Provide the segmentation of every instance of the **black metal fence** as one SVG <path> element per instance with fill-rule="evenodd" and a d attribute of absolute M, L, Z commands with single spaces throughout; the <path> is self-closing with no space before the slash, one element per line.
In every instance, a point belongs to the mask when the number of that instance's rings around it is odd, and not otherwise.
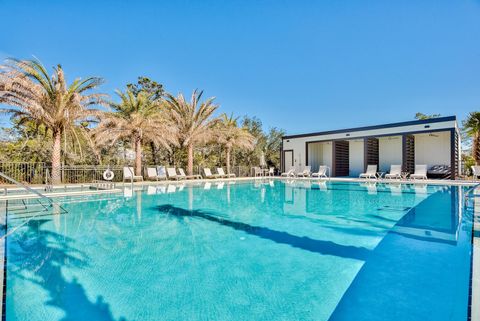
<path fill-rule="evenodd" d="M 120 165 L 111 166 L 105 165 L 65 165 L 61 167 L 61 178 L 63 184 L 68 184 L 91 183 L 95 181 L 103 180 L 104 173 L 108 168 L 114 173 L 114 177 L 112 181 L 117 182 L 123 181 L 123 170 L 124 166 Z M 38 162 L 33 163 L 23 162 L 4 162 L 0 164 L 0 171 L 12 178 L 20 182 L 28 184 L 46 184 L 51 181 L 50 177 L 52 169 L 51 164 Z M 245 166 L 233 166 L 230 171 L 238 177 L 247 177 L 252 176 L 252 169 Z M 194 166 L 194 174 L 203 175 L 203 168 L 199 166 Z M 0 184 L 9 184 L 9 183 L 0 178 Z M 175 167 L 171 166 L 161 164 L 167 167 Z M 215 172 L 214 167 L 211 172 Z M 151 165 L 152 168 L 157 165 Z M 151 166 L 147 165 L 144 168 Z"/>

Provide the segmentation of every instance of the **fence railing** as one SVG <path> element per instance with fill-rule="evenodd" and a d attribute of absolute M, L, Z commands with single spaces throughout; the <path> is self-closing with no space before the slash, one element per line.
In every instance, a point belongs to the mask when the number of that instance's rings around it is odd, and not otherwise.
<path fill-rule="evenodd" d="M 109 168 L 114 174 L 113 182 L 123 182 L 123 165 L 107 166 L 109 165 L 65 165 L 61 167 L 61 176 L 62 184 L 72 184 L 91 183 L 95 181 L 103 180 L 103 173 Z M 29 184 L 48 184 L 52 169 L 51 164 L 47 163 L 8 162 L 0 163 L 0 171 L 22 183 Z M 232 166 L 230 171 L 238 177 L 247 177 L 252 176 L 252 168 L 245 166 Z M 194 166 L 194 174 L 203 175 L 203 166 Z M 0 176 L 0 184 L 9 184 L 9 182 L 4 180 Z M 176 167 L 172 165 L 160 164 L 167 167 Z M 144 168 L 150 166 L 154 167 L 156 165 L 145 165 Z M 215 172 L 214 167 L 211 166 L 212 172 Z"/>
<path fill-rule="evenodd" d="M 11 162 L 6 163 L 0 163 L 0 171 L 19 182 L 30 184 L 44 184 L 45 180 L 45 171 L 48 167 L 46 163 L 34 162 L 36 163 Z M 1 178 L 0 179 L 0 183 L 5 184 L 9 184 L 9 182 Z"/>

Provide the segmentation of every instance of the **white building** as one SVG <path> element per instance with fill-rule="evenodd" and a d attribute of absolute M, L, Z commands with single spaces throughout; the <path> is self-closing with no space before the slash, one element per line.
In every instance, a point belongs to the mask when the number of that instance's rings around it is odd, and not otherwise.
<path fill-rule="evenodd" d="M 300 170 L 307 165 L 311 166 L 312 171 L 316 171 L 320 165 L 326 165 L 330 167 L 332 176 L 358 176 L 370 164 L 377 164 L 380 172 L 388 172 L 391 165 L 401 164 L 404 171 L 412 173 L 416 164 L 425 164 L 430 168 L 435 165 L 447 165 L 454 174 L 449 176 L 453 179 L 460 173 L 461 146 L 459 129 L 455 116 L 445 117 L 354 128 L 287 136 L 282 137 L 281 163 L 282 171 L 286 171 L 293 167 Z"/>

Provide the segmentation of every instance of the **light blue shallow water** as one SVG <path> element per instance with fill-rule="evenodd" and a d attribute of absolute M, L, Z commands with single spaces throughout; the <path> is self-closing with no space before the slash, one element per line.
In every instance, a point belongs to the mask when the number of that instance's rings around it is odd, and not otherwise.
<path fill-rule="evenodd" d="M 69 214 L 57 210 L 29 221 L 7 238 L 6 320 L 36 321 L 55 320 L 69 321 L 86 320 L 416 320 L 467 320 L 471 254 L 471 212 L 463 207 L 463 189 L 455 187 L 343 183 L 339 182 L 317 183 L 303 182 L 289 183 L 273 180 L 231 184 L 189 185 L 147 188 L 104 199 L 97 196 L 84 199 L 66 198 L 58 199 Z M 11 212 L 8 217 L 8 231 L 26 221 Z"/>

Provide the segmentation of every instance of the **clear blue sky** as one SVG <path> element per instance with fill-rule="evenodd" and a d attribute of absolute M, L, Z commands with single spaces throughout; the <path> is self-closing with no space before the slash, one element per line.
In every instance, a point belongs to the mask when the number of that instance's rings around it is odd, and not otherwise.
<path fill-rule="evenodd" d="M 0 57 L 30 58 L 33 54 L 49 67 L 61 62 L 69 77 L 96 75 L 107 79 L 102 91 L 113 95 L 113 90 L 135 80 L 141 74 L 163 83 L 168 91 L 189 93 L 196 88 L 203 89 L 208 96 L 216 96 L 222 111 L 242 115 L 258 116 L 266 127 L 274 126 L 286 129 L 290 134 L 407 120 L 411 120 L 417 111 L 447 115 L 455 114 L 462 120 L 469 111 L 480 110 L 480 0 L 428 0 L 395 1 L 391 0 L 293 1 L 278 0 L 234 1 L 76 1 L 58 0 L 42 1 L 0 0 Z"/>

